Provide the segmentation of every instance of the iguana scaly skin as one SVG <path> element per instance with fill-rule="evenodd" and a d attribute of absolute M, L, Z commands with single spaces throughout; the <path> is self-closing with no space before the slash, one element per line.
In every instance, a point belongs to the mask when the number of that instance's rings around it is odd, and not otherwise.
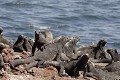
<path fill-rule="evenodd" d="M 32 55 L 33 57 L 36 50 L 36 48 L 37 48 L 42 51 L 43 51 L 43 48 L 42 48 L 44 45 L 49 43 L 46 39 L 44 35 L 39 31 L 40 32 L 36 31 L 35 32 L 35 41 L 32 47 Z"/>
<path fill-rule="evenodd" d="M 85 54 L 83 53 L 88 53 L 90 57 L 90 58 L 99 59 L 106 59 L 104 47 L 107 42 L 105 40 L 101 40 L 97 43 L 96 47 L 95 45 L 91 46 L 83 47 L 84 48 L 80 48 L 76 51 L 79 51 L 82 55 L 82 53 Z"/>
<path fill-rule="evenodd" d="M 13 46 L 12 42 L 4 38 L 3 33 L 2 35 L 3 30 L 0 26 L 0 43 L 2 43 L 10 46 L 11 48 Z"/>
<path fill-rule="evenodd" d="M 112 72 L 108 72 L 108 71 L 97 68 L 95 68 L 94 64 L 90 62 L 88 64 L 88 71 L 86 72 L 86 76 L 89 76 L 95 78 L 97 80 L 119 80 L 120 78 L 120 76 Z"/>
<path fill-rule="evenodd" d="M 23 35 L 19 35 L 17 40 L 13 46 L 14 51 L 17 52 L 21 52 L 25 51 L 32 52 L 33 41 Z"/>
<path fill-rule="evenodd" d="M 25 51 L 32 52 L 33 41 L 30 39 L 26 37 L 24 39 L 23 47 Z"/>
<path fill-rule="evenodd" d="M 79 71 L 83 71 L 86 72 L 86 66 L 89 59 L 89 55 L 88 54 L 84 54 L 82 55 L 78 58 L 79 59 L 68 61 L 70 62 L 65 61 L 64 63 L 64 61 L 60 62 L 56 61 L 45 61 L 44 64 L 47 65 L 51 65 L 57 68 L 58 72 L 60 76 L 65 76 L 78 77 L 79 75 Z M 67 74 L 64 73 L 64 69 L 65 71 Z"/>
<path fill-rule="evenodd" d="M 111 56 L 113 62 L 120 61 L 120 54 L 117 53 L 119 52 L 115 49 L 107 49 L 107 54 L 108 52 Z"/>
<path fill-rule="evenodd" d="M 23 45 L 24 41 L 24 36 L 23 35 L 19 35 L 16 42 L 15 42 L 13 46 L 13 50 L 16 52 L 20 52 L 24 51 Z"/>
<path fill-rule="evenodd" d="M 61 36 L 58 41 L 50 44 L 44 47 L 46 48 L 42 50 L 44 51 L 42 51 L 38 50 L 40 51 L 36 52 L 34 56 L 29 57 L 25 59 L 18 59 L 14 60 L 11 64 L 12 64 L 12 67 L 18 66 L 18 65 L 26 63 L 30 63 L 34 61 L 39 61 L 43 60 L 44 61 L 49 60 L 53 60 L 59 52 L 59 51 L 63 49 L 64 44 L 69 41 L 69 38 L 65 36 Z"/>

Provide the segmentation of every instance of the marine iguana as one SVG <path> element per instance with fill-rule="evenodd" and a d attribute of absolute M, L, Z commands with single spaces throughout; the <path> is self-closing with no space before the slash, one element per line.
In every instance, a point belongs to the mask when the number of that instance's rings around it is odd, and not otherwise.
<path fill-rule="evenodd" d="M 63 49 L 64 44 L 68 42 L 69 40 L 69 38 L 65 36 L 60 36 L 60 37 L 57 42 L 55 42 L 44 47 L 46 48 L 42 50 L 44 51 L 40 51 L 40 50 L 36 52 L 34 56 L 29 57 L 25 59 L 18 59 L 14 60 L 11 64 L 12 64 L 12 68 L 13 67 L 17 66 L 21 64 L 30 63 L 34 61 L 40 61 L 53 60 L 59 52 L 59 51 Z"/>
<path fill-rule="evenodd" d="M 26 37 L 24 39 L 23 47 L 25 51 L 32 52 L 33 41 L 30 39 Z"/>
<path fill-rule="evenodd" d="M 39 31 L 40 32 L 36 31 L 35 32 L 35 41 L 32 47 L 32 56 L 34 56 L 34 53 L 36 49 L 37 48 L 42 51 L 43 51 L 43 48 L 42 48 L 44 45 L 49 43 L 46 39 L 44 35 Z"/>
<path fill-rule="evenodd" d="M 88 62 L 87 67 L 87 71 L 85 75 L 89 77 L 92 77 L 97 80 L 119 80 L 120 78 L 120 76 L 112 72 L 108 72 L 108 71 L 97 68 L 95 68 L 94 64 L 92 62 Z"/>
<path fill-rule="evenodd" d="M 117 51 L 116 49 L 107 49 L 107 51 L 111 56 L 112 59 L 110 64 L 105 67 L 104 69 L 110 72 L 114 72 L 115 74 L 120 75 L 120 56 Z"/>
<path fill-rule="evenodd" d="M 97 58 L 101 59 L 102 57 L 102 59 L 105 58 L 106 58 L 105 53 L 104 47 L 107 42 L 104 40 L 100 40 L 98 43 L 96 48 L 94 48 L 93 53 L 95 54 L 94 58 L 97 59 Z"/>
<path fill-rule="evenodd" d="M 110 55 L 111 58 L 109 59 L 105 59 L 97 60 L 93 60 L 93 62 L 100 62 L 104 63 L 105 62 L 110 63 L 106 66 L 108 66 L 112 64 L 112 66 L 114 62 L 120 61 L 120 56 L 117 51 L 116 49 L 107 49 L 107 54 L 111 54 Z"/>
<path fill-rule="evenodd" d="M 76 47 L 77 42 L 80 40 L 80 37 L 76 36 L 74 37 L 69 38 L 71 39 L 71 40 L 65 44 L 63 48 L 63 52 L 65 53 L 68 58 L 72 59 L 74 54 L 77 54 Z"/>
<path fill-rule="evenodd" d="M 112 72 L 120 76 L 120 62 L 118 60 L 117 62 L 113 62 L 105 67 L 104 70 L 106 70 L 110 72 Z"/>
<path fill-rule="evenodd" d="M 2 33 L 3 31 L 3 30 L 0 26 L 0 43 L 2 43 L 8 45 L 10 46 L 8 47 L 12 47 L 13 46 L 12 42 L 4 38 Z"/>
<path fill-rule="evenodd" d="M 17 40 L 13 46 L 13 50 L 16 52 L 21 52 L 25 51 L 32 52 L 33 41 L 29 38 L 28 38 L 23 35 L 19 35 L 17 39 Z"/>
<path fill-rule="evenodd" d="M 49 42 L 47 43 L 52 43 L 53 41 L 53 35 L 51 31 L 45 30 L 46 31 L 42 31 L 40 32 L 44 35 L 45 39 Z"/>
<path fill-rule="evenodd" d="M 76 43 L 81 39 L 77 36 L 74 37 L 69 37 L 70 40 L 64 45 L 63 50 L 60 50 L 58 55 L 56 57 L 57 62 L 58 61 L 62 61 L 60 60 L 65 61 L 69 61 L 73 59 L 78 59 L 76 58 L 80 56 L 80 54 L 78 55 L 76 51 Z"/>
<path fill-rule="evenodd" d="M 13 46 L 13 50 L 16 52 L 23 52 L 24 50 L 23 46 L 24 40 L 24 35 L 19 35 L 16 42 L 15 42 Z"/>
<path fill-rule="evenodd" d="M 77 50 L 77 53 L 79 51 L 81 53 L 88 53 L 90 57 L 90 58 L 99 59 L 106 59 L 104 47 L 107 42 L 105 40 L 101 40 L 97 43 L 96 47 L 95 45 L 86 47 L 84 49 L 84 47 Z"/>
<path fill-rule="evenodd" d="M 89 59 L 89 55 L 88 54 L 84 54 L 82 55 L 76 60 L 72 60 L 68 62 L 67 61 L 63 62 L 65 61 L 60 62 L 56 61 L 45 61 L 44 64 L 46 65 L 55 66 L 53 67 L 57 68 L 58 72 L 60 76 L 65 76 L 78 77 L 79 75 L 79 71 L 83 71 L 86 72 L 86 66 Z M 67 73 L 64 73 L 64 69 L 65 71 Z"/>
<path fill-rule="evenodd" d="M 119 55 L 117 50 L 115 49 L 107 49 L 107 53 L 109 53 L 111 57 L 113 62 L 120 61 L 120 55 Z"/>

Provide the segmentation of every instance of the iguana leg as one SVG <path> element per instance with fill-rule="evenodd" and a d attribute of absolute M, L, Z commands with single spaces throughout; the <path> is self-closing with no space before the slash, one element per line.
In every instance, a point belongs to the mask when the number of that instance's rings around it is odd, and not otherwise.
<path fill-rule="evenodd" d="M 61 77 L 64 76 L 68 77 L 69 76 L 66 72 L 65 74 L 65 66 L 64 68 L 63 64 L 60 63 L 59 67 L 61 68 L 58 70 L 58 73 Z"/>
<path fill-rule="evenodd" d="M 67 54 L 61 53 L 57 55 L 56 61 L 60 62 L 61 61 L 70 61 L 70 59 L 65 55 Z"/>
<path fill-rule="evenodd" d="M 42 60 L 40 61 L 38 61 L 37 66 L 37 67 L 42 68 L 49 66 L 48 65 L 43 63 L 46 61 Z"/>
<path fill-rule="evenodd" d="M 62 62 L 52 61 L 45 61 L 44 64 L 47 65 L 54 66 L 56 69 L 57 67 L 58 73 L 60 76 L 64 76 L 68 77 L 69 75 L 64 72 L 65 70 L 64 66 L 63 66 Z"/>
<path fill-rule="evenodd" d="M 33 57 L 29 57 L 25 59 L 16 59 L 11 62 L 11 67 L 13 67 L 13 68 L 19 65 L 27 63 L 30 63 L 36 60 L 37 59 L 34 55 Z"/>
<path fill-rule="evenodd" d="M 35 61 L 27 65 L 25 69 L 28 70 L 33 67 L 37 66 L 38 62 L 39 61 Z"/>
<path fill-rule="evenodd" d="M 47 65 L 57 67 L 59 66 L 60 62 L 56 61 L 46 61 L 42 64 Z"/>
<path fill-rule="evenodd" d="M 111 63 L 113 61 L 109 59 L 90 59 L 92 62 L 97 63 Z"/>
<path fill-rule="evenodd" d="M 33 57 L 37 46 L 35 42 L 32 47 L 32 55 Z"/>

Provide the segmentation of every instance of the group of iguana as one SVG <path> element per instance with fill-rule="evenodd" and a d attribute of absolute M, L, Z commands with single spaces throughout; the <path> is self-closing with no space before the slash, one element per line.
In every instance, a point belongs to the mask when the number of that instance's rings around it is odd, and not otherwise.
<path fill-rule="evenodd" d="M 79 71 L 83 71 L 85 73 L 83 74 L 84 78 L 88 77 L 92 77 L 98 80 L 109 80 L 120 79 L 120 66 L 119 68 L 120 62 L 119 63 L 120 58 L 119 55 L 116 49 L 107 49 L 106 52 L 104 48 L 107 42 L 105 40 L 101 40 L 96 44 L 98 45 L 93 44 L 86 46 L 77 48 L 76 46 L 78 41 L 80 41 L 80 37 L 78 36 L 72 36 L 74 37 L 66 36 L 61 36 L 54 38 L 53 37 L 52 33 L 49 31 L 35 31 L 35 39 L 33 40 L 24 36 L 25 35 L 19 35 L 17 41 L 13 44 L 12 44 L 7 40 L 3 38 L 2 31 L 3 33 L 2 27 L 0 30 L 0 42 L 9 45 L 14 51 L 15 52 L 22 52 L 24 51 L 29 52 L 31 53 L 29 57 L 25 58 L 18 59 L 16 58 L 11 61 L 10 64 L 11 69 L 16 69 L 14 68 L 20 65 L 26 64 L 28 65 L 24 68 L 27 70 L 31 69 L 32 67 L 45 68 L 43 67 L 53 66 L 58 70 L 58 74 L 61 76 L 65 76 L 78 77 L 80 76 Z M 4 68 L 4 63 L 5 65 L 4 59 L 2 54 L 0 54 L 0 67 L 1 69 Z M 96 67 L 94 64 L 96 63 L 109 63 L 107 66 L 103 67 Z M 2 51 L 5 47 L 5 46 L 1 44 L 0 46 L 0 50 L 2 53 Z M 109 55 L 111 56 L 110 60 L 107 55 Z"/>

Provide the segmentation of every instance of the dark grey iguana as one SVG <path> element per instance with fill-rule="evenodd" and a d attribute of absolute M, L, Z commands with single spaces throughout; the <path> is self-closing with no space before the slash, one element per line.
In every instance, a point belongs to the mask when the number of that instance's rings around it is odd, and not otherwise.
<path fill-rule="evenodd" d="M 44 51 L 40 51 L 40 50 L 36 52 L 34 56 L 29 57 L 25 59 L 18 59 L 14 60 L 11 64 L 12 64 L 12 67 L 18 66 L 18 65 L 26 63 L 30 63 L 34 61 L 40 61 L 53 60 L 59 52 L 62 48 L 63 49 L 64 44 L 68 42 L 69 40 L 69 38 L 65 36 L 60 36 L 60 38 L 58 39 L 59 40 L 44 47 L 46 48 L 42 50 Z"/>
<path fill-rule="evenodd" d="M 106 58 L 105 53 L 104 47 L 107 42 L 104 40 L 100 40 L 95 47 L 94 45 L 92 46 L 86 47 L 84 49 L 84 47 L 77 50 L 81 53 L 88 53 L 90 56 L 90 58 L 99 59 L 105 59 Z"/>
<path fill-rule="evenodd" d="M 36 48 L 37 48 L 42 51 L 42 49 L 43 51 L 42 46 L 44 46 L 44 44 L 48 44 L 47 40 L 46 40 L 44 35 L 39 31 L 40 32 L 35 31 L 35 41 L 32 47 L 32 55 L 33 57 L 36 50 Z"/>
<path fill-rule="evenodd" d="M 0 26 L 0 43 L 2 43 L 10 46 L 11 48 L 13 46 L 12 42 L 4 38 L 2 33 L 3 31 L 3 30 Z"/>
<path fill-rule="evenodd" d="M 120 78 L 120 76 L 112 72 L 108 72 L 107 70 L 103 70 L 98 68 L 95 68 L 94 64 L 90 62 L 89 62 L 87 66 L 88 66 L 88 69 L 86 73 L 86 76 L 92 77 L 96 79 L 97 80 L 119 80 Z"/>
<path fill-rule="evenodd" d="M 105 71 L 106 70 L 110 72 L 114 72 L 116 74 L 120 75 L 120 56 L 117 51 L 116 49 L 107 49 L 107 52 L 111 55 L 112 59 L 111 63 L 105 67 Z"/>
<path fill-rule="evenodd" d="M 107 54 L 108 52 L 111 56 L 113 62 L 120 61 L 120 54 L 117 53 L 119 52 L 115 49 L 107 49 Z"/>
<path fill-rule="evenodd" d="M 97 58 L 101 59 L 106 58 L 105 53 L 104 47 L 107 42 L 104 40 L 100 40 L 97 45 L 97 47 L 93 49 L 93 53 L 95 54 L 94 58 L 97 59 Z"/>
<path fill-rule="evenodd" d="M 24 41 L 24 36 L 23 35 L 19 35 L 16 42 L 15 42 L 13 46 L 13 50 L 16 52 L 20 52 L 24 51 L 23 45 Z"/>
<path fill-rule="evenodd" d="M 72 39 L 66 43 L 63 48 L 63 52 L 65 53 L 68 58 L 72 59 L 74 54 L 77 54 L 76 47 L 77 42 L 81 39 L 77 36 L 69 38 Z"/>
<path fill-rule="evenodd" d="M 82 55 L 78 58 L 79 59 L 68 61 L 70 62 L 67 61 L 63 62 L 65 61 L 60 62 L 56 61 L 45 61 L 44 64 L 47 65 L 51 65 L 57 68 L 58 72 L 60 76 L 65 76 L 78 77 L 79 75 L 79 71 L 83 71 L 86 72 L 86 66 L 89 59 L 89 55 L 88 54 L 84 54 Z M 64 69 L 65 71 L 67 74 L 64 73 Z"/>
<path fill-rule="evenodd" d="M 58 56 L 56 57 L 57 61 L 63 60 L 61 61 L 67 61 L 65 60 L 69 61 L 73 59 L 78 59 L 76 58 L 80 56 L 80 54 L 78 55 L 76 51 L 76 43 L 81 39 L 77 36 L 73 37 L 69 37 L 70 40 L 64 45 L 63 50 L 60 50 Z"/>
<path fill-rule="evenodd" d="M 116 62 L 114 62 L 109 65 L 108 65 L 103 69 L 106 70 L 109 72 L 112 72 L 120 76 L 120 62 L 118 61 Z"/>
<path fill-rule="evenodd" d="M 25 51 L 32 52 L 33 40 L 29 38 L 25 37 L 24 40 L 23 47 Z"/>
<path fill-rule="evenodd" d="M 33 41 L 32 40 L 28 38 L 23 35 L 19 35 L 17 40 L 14 44 L 13 46 L 13 50 L 16 52 L 20 52 L 27 51 L 32 52 Z"/>

